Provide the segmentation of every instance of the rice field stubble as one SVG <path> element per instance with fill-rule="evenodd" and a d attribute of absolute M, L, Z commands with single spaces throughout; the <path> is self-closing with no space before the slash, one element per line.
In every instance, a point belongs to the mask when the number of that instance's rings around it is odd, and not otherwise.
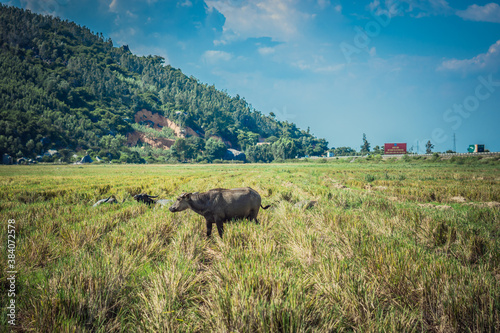
<path fill-rule="evenodd" d="M 0 166 L 1 273 L 0 294 L 2 310 L 1 327 L 10 329 L 7 319 L 7 220 L 16 220 L 16 330 L 41 332 L 70 331 L 106 332 L 112 331 L 163 332 L 321 332 L 344 331 L 500 331 L 500 175 L 498 162 L 489 164 L 455 165 L 440 163 L 318 163 L 251 165 L 182 165 Z M 142 192 L 172 200 L 181 192 L 249 186 L 261 193 L 263 205 L 273 204 L 272 208 L 259 213 L 260 226 L 246 220 L 226 224 L 224 239 L 215 234 L 206 240 L 204 218 L 190 211 L 173 214 L 166 208 L 157 209 L 135 202 L 130 195 Z M 114 194 L 122 204 L 91 206 L 94 202 Z M 317 204 L 309 210 L 297 203 L 316 199 Z"/>

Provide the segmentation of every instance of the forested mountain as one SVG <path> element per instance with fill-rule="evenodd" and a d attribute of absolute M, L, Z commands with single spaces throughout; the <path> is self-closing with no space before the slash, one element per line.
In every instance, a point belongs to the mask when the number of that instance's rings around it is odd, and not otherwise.
<path fill-rule="evenodd" d="M 158 56 L 139 57 L 131 53 L 127 46 L 114 47 L 112 41 L 72 22 L 32 13 L 18 8 L 0 5 L 0 153 L 7 153 L 15 157 L 34 157 L 50 149 L 59 149 L 66 160 L 76 152 L 86 151 L 107 160 L 163 162 L 173 160 L 209 161 L 221 157 L 227 147 L 244 150 L 250 161 L 270 161 L 277 158 L 289 158 L 299 155 L 320 155 L 327 149 L 327 142 L 299 129 L 292 123 L 279 121 L 252 108 L 243 98 L 231 96 L 184 74 L 180 70 L 164 64 L 164 59 Z M 159 119 L 157 123 L 137 117 L 139 111 Z M 167 122 L 171 128 L 181 128 L 178 132 L 161 126 Z M 135 132 L 141 140 L 130 141 Z M 161 138 L 171 143 L 161 145 Z M 257 145 L 260 140 L 269 143 Z"/>

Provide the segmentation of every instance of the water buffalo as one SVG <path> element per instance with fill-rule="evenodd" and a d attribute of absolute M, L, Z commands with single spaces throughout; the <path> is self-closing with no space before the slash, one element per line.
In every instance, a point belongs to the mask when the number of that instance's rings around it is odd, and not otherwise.
<path fill-rule="evenodd" d="M 142 202 L 141 201 L 147 204 L 148 204 L 148 206 L 155 202 L 156 201 L 151 198 L 156 198 L 159 196 L 150 196 L 147 194 L 144 193 L 140 194 L 134 195 L 134 199 L 138 202 Z"/>
<path fill-rule="evenodd" d="M 254 221 L 258 224 L 257 216 L 260 208 L 266 209 L 271 206 L 262 207 L 260 194 L 247 186 L 246 188 L 224 189 L 213 189 L 203 193 L 184 193 L 179 196 L 175 202 L 169 209 L 172 212 L 177 212 L 185 210 L 189 208 L 195 212 L 205 217 L 207 229 L 207 237 L 210 237 L 212 230 L 212 224 L 216 223 L 219 235 L 222 237 L 223 233 L 223 223 L 235 219 L 241 219 L 246 218 Z"/>
<path fill-rule="evenodd" d="M 98 201 L 94 204 L 93 203 L 93 207 L 97 207 L 98 206 L 105 203 L 109 203 L 111 204 L 118 203 L 117 199 L 116 199 L 113 195 L 105 199 L 102 199 Z"/>
<path fill-rule="evenodd" d="M 114 204 L 119 203 L 119 202 L 114 195 L 111 196 L 105 199 L 102 199 L 98 201 L 94 204 L 93 203 L 93 207 L 96 207 L 102 204 L 106 203 L 110 204 Z M 125 197 L 121 203 L 123 203 L 126 201 L 127 197 Z"/>

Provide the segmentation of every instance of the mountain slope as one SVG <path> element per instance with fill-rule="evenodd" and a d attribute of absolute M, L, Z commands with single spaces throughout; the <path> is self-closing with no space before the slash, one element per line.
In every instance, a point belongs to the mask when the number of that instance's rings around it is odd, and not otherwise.
<path fill-rule="evenodd" d="M 292 123 L 278 121 L 251 108 L 244 98 L 231 96 L 184 74 L 180 70 L 164 64 L 164 59 L 157 56 L 138 57 L 132 54 L 127 46 L 114 47 L 112 41 L 72 22 L 2 5 L 0 11 L 0 152 L 18 156 L 33 157 L 51 148 L 65 149 L 65 156 L 74 151 L 87 150 L 104 158 L 135 162 L 145 158 L 152 162 L 170 159 L 211 160 L 209 149 L 219 137 L 228 146 L 246 151 L 251 161 L 267 161 L 277 158 L 288 158 L 297 155 L 322 154 L 326 148 L 327 142 L 300 130 Z M 152 139 L 167 138 L 175 141 L 168 151 L 154 148 L 144 140 L 137 142 L 143 149 L 126 146 L 126 136 L 133 135 Z M 148 121 L 137 121 L 137 112 L 147 112 L 166 119 L 184 132 L 164 130 Z M 256 142 L 266 140 L 271 144 L 257 146 Z"/>

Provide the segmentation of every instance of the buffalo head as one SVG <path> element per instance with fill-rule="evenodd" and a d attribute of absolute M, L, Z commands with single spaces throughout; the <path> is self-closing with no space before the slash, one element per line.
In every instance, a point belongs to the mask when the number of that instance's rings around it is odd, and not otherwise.
<path fill-rule="evenodd" d="M 174 203 L 169 209 L 172 212 L 178 212 L 183 211 L 189 208 L 190 207 L 189 203 L 192 201 L 191 197 L 192 193 L 182 193 L 177 199 Z"/>

